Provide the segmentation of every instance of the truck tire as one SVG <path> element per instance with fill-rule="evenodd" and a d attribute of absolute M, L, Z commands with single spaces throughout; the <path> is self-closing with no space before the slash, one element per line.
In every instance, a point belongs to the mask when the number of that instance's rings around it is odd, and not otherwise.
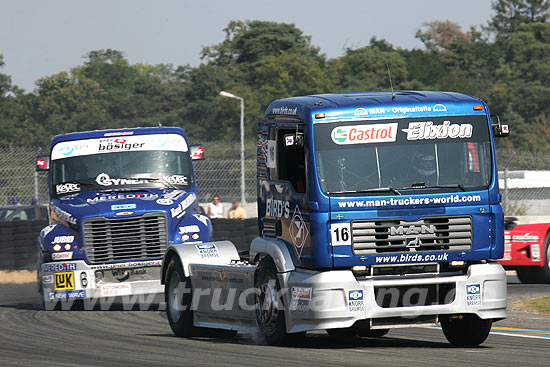
<path fill-rule="evenodd" d="M 256 271 L 255 277 L 256 299 L 256 323 L 261 335 L 269 345 L 282 345 L 291 346 L 300 344 L 305 339 L 306 332 L 294 333 L 286 333 L 284 306 L 280 290 L 281 288 L 276 275 L 277 274 L 276 267 L 271 258 L 266 258 L 261 261 Z"/>
<path fill-rule="evenodd" d="M 170 326 L 175 335 L 179 337 L 190 337 L 196 334 L 197 330 L 193 325 L 193 311 L 191 310 L 192 298 L 192 291 L 189 277 L 185 277 L 180 260 L 175 256 L 170 258 L 166 269 L 165 288 L 165 297 L 167 317 Z M 183 292 L 184 289 L 189 289 L 191 292 Z"/>
<path fill-rule="evenodd" d="M 445 336 L 451 345 L 462 346 L 477 346 L 483 343 L 488 336 L 491 329 L 492 323 L 492 319 L 480 319 L 477 315 L 471 314 L 465 314 L 461 315 L 447 315 L 441 316 L 441 326 Z"/>
<path fill-rule="evenodd" d="M 546 236 L 543 248 L 542 255 L 544 258 L 544 265 L 541 267 L 520 267 L 516 269 L 517 276 L 519 280 L 523 283 L 528 284 L 537 284 L 550 283 L 550 233 L 546 235 Z"/>

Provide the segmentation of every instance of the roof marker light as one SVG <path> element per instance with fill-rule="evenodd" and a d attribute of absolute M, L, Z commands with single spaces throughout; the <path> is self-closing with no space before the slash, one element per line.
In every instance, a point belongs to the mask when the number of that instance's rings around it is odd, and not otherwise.
<path fill-rule="evenodd" d="M 316 115 L 315 113 L 315 118 L 318 119 L 326 118 L 325 117 L 325 113 L 317 113 Z"/>
<path fill-rule="evenodd" d="M 473 108 L 474 110 L 479 111 L 484 109 L 483 105 L 474 105 Z"/>

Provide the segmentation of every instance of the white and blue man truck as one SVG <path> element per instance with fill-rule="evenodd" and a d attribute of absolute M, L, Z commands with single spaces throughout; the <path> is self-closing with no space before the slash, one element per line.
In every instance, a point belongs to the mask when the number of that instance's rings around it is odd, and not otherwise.
<path fill-rule="evenodd" d="M 508 135 L 508 126 L 491 117 L 487 105 L 478 98 L 458 93 L 402 91 L 314 95 L 277 100 L 271 103 L 258 129 L 257 174 L 259 236 L 251 242 L 248 256 L 241 257 L 231 242 L 223 241 L 192 245 L 178 244 L 168 247 L 163 262 L 161 279 L 165 285 L 168 321 L 177 336 L 190 336 L 205 328 L 235 331 L 258 331 L 269 344 L 295 344 L 300 342 L 308 331 L 323 330 L 334 336 L 383 336 L 392 328 L 440 323 L 446 338 L 453 345 L 479 345 L 485 341 L 493 323 L 506 317 L 506 273 L 497 260 L 503 256 L 503 215 L 499 190 L 493 137 Z"/>

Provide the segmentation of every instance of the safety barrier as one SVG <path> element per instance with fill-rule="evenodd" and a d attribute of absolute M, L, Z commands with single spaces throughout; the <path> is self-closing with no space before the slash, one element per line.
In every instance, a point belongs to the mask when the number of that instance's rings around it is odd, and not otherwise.
<path fill-rule="evenodd" d="M 47 221 L 11 221 L 6 222 L 0 222 L 0 270 L 31 270 L 36 269 L 38 260 L 36 240 L 41 230 L 48 224 Z M 212 219 L 213 227 L 213 234 L 214 240 L 230 240 L 235 244 L 240 254 L 248 251 L 251 240 L 258 235 L 257 218 L 241 220 L 219 219 Z"/>

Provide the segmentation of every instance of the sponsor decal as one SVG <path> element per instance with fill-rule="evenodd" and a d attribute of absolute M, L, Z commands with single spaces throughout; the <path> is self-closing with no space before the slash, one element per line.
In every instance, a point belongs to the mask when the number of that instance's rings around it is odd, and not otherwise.
<path fill-rule="evenodd" d="M 183 201 L 181 201 L 177 207 L 173 208 L 170 209 L 171 214 L 172 218 L 176 217 L 178 218 L 184 215 L 187 208 L 194 203 L 196 199 L 196 195 L 192 192 L 190 195 L 186 197 Z"/>
<path fill-rule="evenodd" d="M 513 235 L 512 237 L 512 241 L 523 242 L 538 242 L 539 240 L 539 236 L 537 235 L 532 235 L 528 232 L 520 235 Z"/>
<path fill-rule="evenodd" d="M 360 144 L 390 142 L 396 142 L 398 128 L 397 130 L 398 123 L 388 123 L 386 124 L 371 124 L 365 125 L 339 126 L 334 128 L 331 133 L 331 138 L 334 143 L 339 145 Z"/>
<path fill-rule="evenodd" d="M 58 152 L 62 155 L 66 157 L 71 155 L 74 151 L 74 146 L 66 145 L 64 146 L 59 146 L 58 148 Z"/>
<path fill-rule="evenodd" d="M 188 177 L 183 175 L 173 175 L 169 176 L 163 176 L 163 180 L 171 184 L 176 185 L 188 185 Z"/>
<path fill-rule="evenodd" d="M 121 210 L 136 209 L 136 204 L 119 204 L 115 205 L 111 205 L 111 210 L 113 211 L 117 210 Z"/>
<path fill-rule="evenodd" d="M 155 260 L 151 261 L 147 261 L 143 262 L 141 261 L 136 262 L 120 263 L 100 265 L 94 265 L 90 266 L 91 270 L 107 270 L 125 268 L 149 267 L 158 267 L 162 265 L 162 260 Z"/>
<path fill-rule="evenodd" d="M 36 160 L 36 164 L 38 168 L 44 169 L 48 168 L 48 164 L 45 160 L 38 158 Z"/>
<path fill-rule="evenodd" d="M 297 113 L 297 107 L 293 108 L 285 107 L 287 106 L 283 106 L 281 107 L 276 107 L 272 108 L 272 114 L 287 115 L 296 115 Z"/>
<path fill-rule="evenodd" d="M 109 132 L 104 134 L 104 137 L 117 136 L 125 136 L 132 135 L 135 133 L 132 131 L 124 131 L 122 132 Z"/>
<path fill-rule="evenodd" d="M 129 199 L 134 199 L 153 200 L 158 198 L 158 194 L 150 193 L 134 193 L 130 194 L 115 194 L 103 195 L 92 198 L 88 198 L 87 201 L 90 205 L 100 201 L 115 201 Z"/>
<path fill-rule="evenodd" d="M 50 284 L 54 282 L 54 278 L 52 274 L 48 274 L 50 275 L 43 275 L 42 278 L 42 282 L 45 284 Z"/>
<path fill-rule="evenodd" d="M 282 217 L 289 218 L 289 212 L 290 202 L 281 200 L 271 199 L 266 199 L 266 215 L 280 218 Z"/>
<path fill-rule="evenodd" d="M 292 146 L 294 143 L 294 136 L 292 135 L 287 135 L 289 136 L 285 136 L 285 146 Z"/>
<path fill-rule="evenodd" d="M 75 299 L 79 299 L 86 298 L 86 290 L 72 290 L 70 291 L 63 291 L 49 292 L 49 300 L 62 300 Z"/>
<path fill-rule="evenodd" d="M 446 112 L 447 110 L 446 106 L 442 104 L 437 104 L 433 106 L 433 111 L 436 112 Z"/>
<path fill-rule="evenodd" d="M 348 293 L 348 311 L 351 312 L 365 312 L 364 295 L 363 290 L 359 289 L 361 290 L 349 290 Z"/>
<path fill-rule="evenodd" d="M 480 195 L 459 195 L 455 194 L 451 195 L 432 197 L 408 197 L 396 199 L 392 198 L 387 199 L 365 200 L 341 201 L 337 202 L 339 208 L 376 208 L 390 206 L 390 207 L 397 206 L 405 206 L 428 205 L 432 204 L 436 205 L 455 204 L 462 203 L 481 202 L 482 199 Z"/>
<path fill-rule="evenodd" d="M 182 197 L 186 192 L 187 191 L 181 190 L 175 190 L 163 195 L 164 200 L 165 199 L 176 200 Z"/>
<path fill-rule="evenodd" d="M 302 216 L 298 206 L 296 206 L 293 215 L 290 225 L 289 232 L 292 239 L 297 252 L 298 256 L 301 256 L 306 239 L 307 240 L 309 233 L 307 226 Z"/>
<path fill-rule="evenodd" d="M 382 107 L 373 107 L 369 108 L 358 108 L 354 110 L 354 117 L 360 118 L 362 117 L 366 117 L 370 115 L 375 115 L 384 114 L 390 110 L 386 111 L 386 109 Z"/>
<path fill-rule="evenodd" d="M 72 259 L 73 255 L 73 254 L 72 250 L 71 252 L 66 252 L 52 253 L 51 256 L 52 260 L 67 260 Z"/>
<path fill-rule="evenodd" d="M 179 234 L 191 233 L 200 232 L 200 228 L 196 225 L 189 225 L 191 226 L 187 226 L 179 227 Z"/>
<path fill-rule="evenodd" d="M 56 236 L 51 243 L 53 244 L 64 243 L 72 243 L 74 240 L 74 236 Z"/>
<path fill-rule="evenodd" d="M 501 132 L 504 134 L 509 134 L 509 126 L 507 125 L 501 125 Z"/>
<path fill-rule="evenodd" d="M 115 213 L 115 216 L 126 216 L 134 214 L 134 212 L 132 211 L 123 211 Z"/>
<path fill-rule="evenodd" d="M 160 205 L 172 205 L 174 203 L 173 200 L 164 198 L 161 198 L 156 200 L 156 203 Z"/>
<path fill-rule="evenodd" d="M 379 256 L 375 257 L 375 263 L 378 264 L 404 263 L 423 262 L 435 262 L 448 261 L 449 253 L 432 254 L 406 253 L 407 254 L 393 255 L 389 255 Z"/>
<path fill-rule="evenodd" d="M 95 181 L 100 185 L 105 186 L 110 186 L 115 185 L 113 186 L 129 185 L 146 184 L 150 182 L 150 181 L 144 178 L 112 178 L 106 173 L 102 173 L 97 176 Z"/>
<path fill-rule="evenodd" d="M 439 139 L 444 139 L 449 138 L 453 139 L 460 138 L 471 138 L 473 131 L 473 126 L 470 124 L 453 124 L 449 121 L 445 121 L 440 125 L 433 125 L 433 121 L 427 121 L 425 122 L 413 122 L 409 123 L 408 129 L 402 129 L 403 132 L 407 133 L 407 140 Z"/>
<path fill-rule="evenodd" d="M 192 155 L 191 154 L 192 159 L 198 159 L 202 158 L 203 155 L 205 150 L 204 149 L 202 146 L 198 146 L 199 147 L 195 147 L 197 148 L 193 150 Z"/>
<path fill-rule="evenodd" d="M 304 287 L 291 287 L 291 297 L 290 310 L 294 311 L 303 312 L 308 312 L 310 309 L 310 302 L 312 298 L 312 288 Z"/>
<path fill-rule="evenodd" d="M 56 194 L 71 193 L 76 192 L 80 192 L 80 184 L 74 183 L 66 183 L 64 184 L 57 184 L 56 187 Z"/>
<path fill-rule="evenodd" d="M 467 284 L 465 285 L 466 289 L 466 294 L 467 306 L 482 306 L 482 299 L 481 284 L 479 283 L 477 284 Z"/>
<path fill-rule="evenodd" d="M 42 264 L 42 268 L 43 272 L 59 272 L 69 270 L 76 270 L 76 264 L 74 263 L 68 263 L 70 264 L 64 263 L 45 263 L 47 264 Z"/>
<path fill-rule="evenodd" d="M 276 141 L 272 140 L 268 140 L 267 142 L 266 163 L 266 167 L 269 168 L 276 168 Z"/>
<path fill-rule="evenodd" d="M 393 107 L 391 110 L 392 113 L 408 114 L 409 113 L 427 112 L 431 112 L 432 111 L 432 107 L 428 106 L 416 106 L 414 107 Z"/>
<path fill-rule="evenodd" d="M 298 299 L 311 300 L 312 298 L 312 288 L 310 287 L 292 287 L 291 289 L 292 299 Z"/>
<path fill-rule="evenodd" d="M 57 225 L 58 224 L 52 224 L 42 229 L 41 234 L 42 237 L 46 237 Z"/>
<path fill-rule="evenodd" d="M 206 226 L 208 226 L 208 217 L 204 215 L 200 214 L 193 214 L 193 218 L 194 217 Z"/>
<path fill-rule="evenodd" d="M 56 291 L 59 290 L 74 290 L 74 272 L 70 271 L 72 272 L 58 272 L 54 273 L 54 288 Z"/>
<path fill-rule="evenodd" d="M 217 258 L 219 257 L 219 253 L 217 248 L 215 244 L 200 244 L 195 246 L 201 258 Z"/>
<path fill-rule="evenodd" d="M 101 298 L 102 297 L 108 297 L 117 296 L 130 295 L 131 293 L 131 284 L 127 283 L 122 283 L 120 284 L 103 284 L 99 285 Z"/>
<path fill-rule="evenodd" d="M 123 138 L 108 138 L 106 139 L 100 139 L 98 146 L 98 152 L 114 152 L 136 150 L 140 150 L 146 144 L 143 142 L 129 142 Z"/>
<path fill-rule="evenodd" d="M 537 262 L 541 260 L 541 253 L 540 248 L 538 244 L 531 244 L 530 247 L 531 257 L 533 262 Z"/>
<path fill-rule="evenodd" d="M 56 206 L 53 206 L 54 213 L 61 219 L 71 224 L 75 225 L 77 222 L 76 218 L 75 218 L 69 213 L 63 210 Z"/>

